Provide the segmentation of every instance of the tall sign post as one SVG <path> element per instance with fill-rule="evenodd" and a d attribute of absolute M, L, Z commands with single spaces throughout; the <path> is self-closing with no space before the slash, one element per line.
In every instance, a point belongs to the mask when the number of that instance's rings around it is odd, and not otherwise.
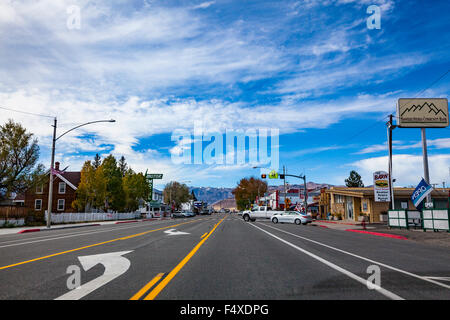
<path fill-rule="evenodd" d="M 426 183 L 430 184 L 428 161 L 426 135 L 425 128 L 444 128 L 449 126 L 449 119 L 448 100 L 445 98 L 417 98 L 407 99 L 403 98 L 398 100 L 397 107 L 398 127 L 403 128 L 421 128 L 421 132 L 423 155 L 424 179 Z M 429 203 L 431 199 L 430 194 L 427 194 L 427 203 Z"/>
<path fill-rule="evenodd" d="M 148 174 L 146 169 L 146 171 L 145 176 L 150 188 L 150 194 L 148 200 L 150 202 L 154 201 L 153 200 L 153 180 L 156 179 L 161 179 L 163 178 L 163 174 Z"/>

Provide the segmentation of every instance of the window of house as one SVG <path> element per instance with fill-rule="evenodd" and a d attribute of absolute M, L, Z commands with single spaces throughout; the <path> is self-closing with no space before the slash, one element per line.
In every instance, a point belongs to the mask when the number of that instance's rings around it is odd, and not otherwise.
<path fill-rule="evenodd" d="M 36 194 L 42 194 L 43 192 L 43 185 L 40 185 L 36 186 Z"/>
<path fill-rule="evenodd" d="M 65 199 L 58 199 L 58 205 L 57 210 L 59 211 L 63 211 L 65 206 Z"/>
<path fill-rule="evenodd" d="M 335 202 L 338 203 L 344 203 L 344 196 L 340 195 L 335 195 Z"/>
<path fill-rule="evenodd" d="M 66 183 L 64 182 L 60 182 L 59 185 L 59 193 L 61 194 L 65 194 L 66 190 Z"/>
<path fill-rule="evenodd" d="M 42 199 L 35 199 L 35 210 L 41 210 L 42 208 Z"/>

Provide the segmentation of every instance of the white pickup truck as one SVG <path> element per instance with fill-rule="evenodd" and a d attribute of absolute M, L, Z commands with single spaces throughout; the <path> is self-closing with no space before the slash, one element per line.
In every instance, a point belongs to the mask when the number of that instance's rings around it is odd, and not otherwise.
<path fill-rule="evenodd" d="M 273 210 L 269 207 L 265 206 L 257 206 L 249 210 L 244 211 L 242 215 L 244 220 L 247 222 L 250 221 L 254 221 L 258 218 L 262 218 L 269 219 L 271 218 L 273 214 L 279 214 L 285 212 L 283 211 L 277 211 Z"/>

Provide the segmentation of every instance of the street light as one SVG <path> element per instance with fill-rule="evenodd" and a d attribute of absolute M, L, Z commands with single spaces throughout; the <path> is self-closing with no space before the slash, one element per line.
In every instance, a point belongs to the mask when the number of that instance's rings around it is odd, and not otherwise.
<path fill-rule="evenodd" d="M 54 123 L 53 128 L 54 126 L 52 145 L 51 163 L 50 170 L 49 196 L 48 200 L 47 221 L 47 228 L 50 228 L 51 224 L 51 215 L 52 203 L 53 181 L 54 164 L 55 152 L 55 142 L 60 138 L 69 132 L 83 126 L 90 124 L 102 122 L 117 122 L 113 119 L 109 120 L 101 120 L 88 122 L 77 126 L 67 131 L 60 135 L 61 136 L 56 137 L 57 120 L 56 116 L 54 119 Z"/>

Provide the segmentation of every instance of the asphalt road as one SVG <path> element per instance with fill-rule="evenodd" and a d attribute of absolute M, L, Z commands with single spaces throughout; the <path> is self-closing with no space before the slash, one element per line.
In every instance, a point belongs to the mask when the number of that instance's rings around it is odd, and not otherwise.
<path fill-rule="evenodd" d="M 17 299 L 58 299 L 179 300 L 253 299 L 257 300 L 351 299 L 385 300 L 396 299 L 450 299 L 450 254 L 447 248 L 409 241 L 323 228 L 307 225 L 275 224 L 265 221 L 247 223 L 235 215 L 215 214 L 185 219 L 161 220 L 33 233 L 0 236 L 0 300 Z M 368 289 L 368 278 L 378 286 Z"/>

